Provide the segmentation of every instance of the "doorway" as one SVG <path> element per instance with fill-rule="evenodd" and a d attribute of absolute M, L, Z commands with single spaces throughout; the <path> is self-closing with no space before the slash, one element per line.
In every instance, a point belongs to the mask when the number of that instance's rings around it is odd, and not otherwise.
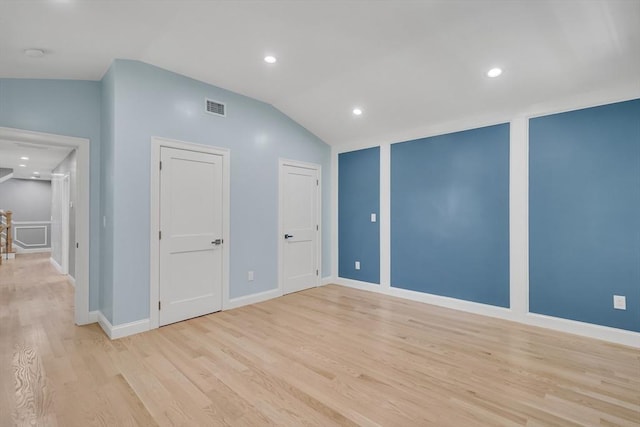
<path fill-rule="evenodd" d="M 321 169 L 320 165 L 286 160 L 281 160 L 279 168 L 280 184 L 280 216 L 279 257 L 280 284 L 283 294 L 288 294 L 320 285 L 321 245 L 320 233 L 321 203 L 320 191 Z"/>
<path fill-rule="evenodd" d="M 74 319 L 76 324 L 82 325 L 95 322 L 95 318 L 90 318 L 89 307 L 89 252 L 90 230 L 89 210 L 90 176 L 90 143 L 89 139 L 10 128 L 0 127 L 0 140 L 11 141 L 23 147 L 62 147 L 76 151 L 77 160 L 76 167 L 77 180 L 75 189 L 77 196 L 75 212 L 76 217 L 74 227 L 68 231 L 73 239 L 70 244 L 76 246 L 75 256 L 68 262 L 73 262 L 75 266 L 75 276 Z"/>
<path fill-rule="evenodd" d="M 158 166 L 152 174 L 151 190 L 152 214 L 150 314 L 150 325 L 154 328 L 221 310 L 228 291 L 227 273 L 228 269 L 229 155 L 227 150 L 159 138 L 152 138 L 152 159 Z"/>

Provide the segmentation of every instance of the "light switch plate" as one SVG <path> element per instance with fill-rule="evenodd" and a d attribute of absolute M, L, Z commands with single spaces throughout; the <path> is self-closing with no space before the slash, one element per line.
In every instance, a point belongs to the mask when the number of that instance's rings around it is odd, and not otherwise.
<path fill-rule="evenodd" d="M 248 271 L 248 281 L 253 281 L 254 279 L 254 271 Z"/>
<path fill-rule="evenodd" d="M 376 213 L 371 213 L 371 222 L 374 223 L 377 221 L 377 217 Z"/>
<path fill-rule="evenodd" d="M 360 270 L 360 263 L 359 261 L 355 261 L 355 268 L 356 270 Z"/>

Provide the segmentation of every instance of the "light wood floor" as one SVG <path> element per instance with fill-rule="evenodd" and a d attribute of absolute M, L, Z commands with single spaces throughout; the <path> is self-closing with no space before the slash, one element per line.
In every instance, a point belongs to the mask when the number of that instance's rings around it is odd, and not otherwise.
<path fill-rule="evenodd" d="M 51 268 L 45 256 L 23 256 L 0 267 L 0 424 L 65 426 L 174 425 L 197 426 L 335 425 L 436 426 L 531 426 L 640 425 L 640 354 L 638 350 L 336 286 L 322 287 L 251 306 L 198 318 L 116 341 L 109 341 L 97 325 L 73 327 L 73 290 L 67 282 Z"/>

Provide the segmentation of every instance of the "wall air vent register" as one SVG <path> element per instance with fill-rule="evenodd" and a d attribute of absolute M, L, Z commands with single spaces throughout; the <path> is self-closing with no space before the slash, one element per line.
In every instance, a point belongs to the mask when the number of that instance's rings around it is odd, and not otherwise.
<path fill-rule="evenodd" d="M 207 113 L 222 117 L 226 117 L 226 104 L 214 100 L 208 99 L 206 99 L 206 111 Z"/>

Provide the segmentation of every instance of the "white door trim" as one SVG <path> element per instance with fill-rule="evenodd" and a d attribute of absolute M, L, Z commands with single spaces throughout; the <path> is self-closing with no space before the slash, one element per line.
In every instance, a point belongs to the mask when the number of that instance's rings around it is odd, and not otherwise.
<path fill-rule="evenodd" d="M 70 262 L 69 257 L 69 251 L 71 243 L 69 240 L 70 236 L 70 229 L 69 225 L 70 217 L 70 175 L 66 174 L 61 180 L 62 201 L 61 206 L 61 249 L 62 247 L 61 256 L 62 265 L 61 265 L 63 274 L 69 274 L 69 266 Z"/>
<path fill-rule="evenodd" d="M 318 184 L 317 189 L 317 200 L 316 204 L 317 208 L 316 216 L 319 226 L 316 232 L 316 266 L 319 271 L 322 267 L 322 214 L 322 166 L 318 164 L 280 158 L 278 170 L 279 176 L 279 181 L 278 222 L 278 290 L 280 295 L 284 295 L 283 248 L 283 241 L 282 236 L 284 235 L 283 218 L 283 204 L 284 200 L 283 193 L 283 166 L 291 166 L 315 170 L 317 173 Z M 322 276 L 321 271 L 316 277 L 316 287 L 321 285 L 320 277 Z"/>
<path fill-rule="evenodd" d="M 222 281 L 223 293 L 222 310 L 226 309 L 229 305 L 229 288 L 230 218 L 230 153 L 229 149 L 175 140 L 159 137 L 151 137 L 151 156 L 150 205 L 150 293 L 149 306 L 150 310 L 149 319 L 149 329 L 159 328 L 159 313 L 158 309 L 159 291 L 160 247 L 159 243 L 160 213 L 160 155 L 161 147 L 172 148 L 218 155 L 222 156 L 223 162 L 223 226 L 222 265 Z"/>
<path fill-rule="evenodd" d="M 49 146 L 60 146 L 76 149 L 77 157 L 76 171 L 77 175 L 76 186 L 77 197 L 76 208 L 76 241 L 70 244 L 77 244 L 79 249 L 75 251 L 76 276 L 75 299 L 75 324 L 82 325 L 90 323 L 89 314 L 89 264 L 90 230 L 90 143 L 89 139 L 10 128 L 0 127 L 0 139 Z"/>

